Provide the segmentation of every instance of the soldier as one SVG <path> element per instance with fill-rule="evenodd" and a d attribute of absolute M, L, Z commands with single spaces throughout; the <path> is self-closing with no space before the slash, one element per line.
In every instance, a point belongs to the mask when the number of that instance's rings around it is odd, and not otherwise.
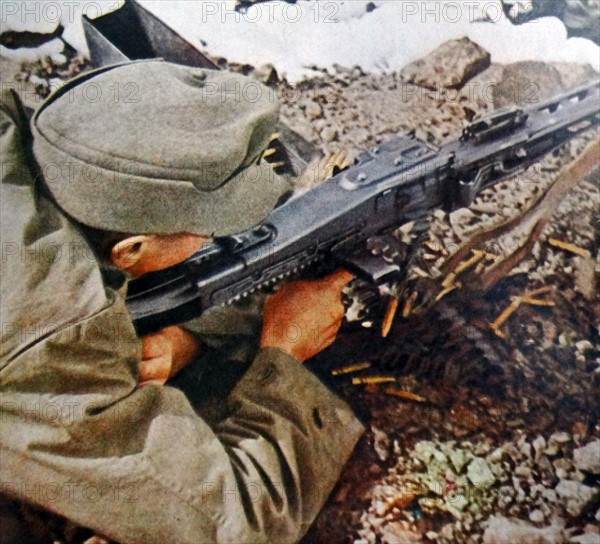
<path fill-rule="evenodd" d="M 297 282 L 284 287 L 267 300 L 262 320 L 243 319 L 243 308 L 227 315 L 214 311 L 198 321 L 137 339 L 123 301 L 128 278 L 170 266 L 192 255 L 208 238 L 239 232 L 260 222 L 290 186 L 260 159 L 277 120 L 277 105 L 267 89 L 242 76 L 178 66 L 161 61 L 144 61 L 100 69 L 69 82 L 44 103 L 31 122 L 36 167 L 31 169 L 25 125 L 15 98 L 5 95 L 1 109 L 2 179 L 2 239 L 1 479 L 3 495 L 45 508 L 120 543 L 295 542 L 305 533 L 330 492 L 363 429 L 351 410 L 300 363 L 333 342 L 344 314 L 339 295 L 351 276 L 341 271 L 318 282 Z M 293 324 L 300 334 L 287 334 L 286 325 Z M 231 389 L 221 398 L 211 388 Z M 253 357 L 246 370 L 238 361 Z"/>

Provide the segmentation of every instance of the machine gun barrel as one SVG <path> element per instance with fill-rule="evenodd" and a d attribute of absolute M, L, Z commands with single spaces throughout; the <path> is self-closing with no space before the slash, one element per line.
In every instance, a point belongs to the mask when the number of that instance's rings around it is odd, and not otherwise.
<path fill-rule="evenodd" d="M 460 140 L 438 148 L 412 137 L 397 137 L 360 155 L 354 165 L 320 185 L 276 208 L 259 226 L 237 235 L 217 239 L 186 261 L 167 270 L 147 274 L 129 283 L 127 305 L 138 334 L 144 334 L 200 316 L 207 308 L 231 302 L 318 262 L 344 267 L 360 277 L 374 283 L 384 283 L 400 272 L 398 266 L 374 259 L 364 247 L 366 240 L 400 225 L 423 217 L 437 207 L 450 211 L 470 204 L 478 193 L 510 174 L 524 169 L 558 146 L 600 123 L 600 83 L 596 81 L 524 110 L 516 107 L 498 111 L 473 123 L 464 130 Z"/>

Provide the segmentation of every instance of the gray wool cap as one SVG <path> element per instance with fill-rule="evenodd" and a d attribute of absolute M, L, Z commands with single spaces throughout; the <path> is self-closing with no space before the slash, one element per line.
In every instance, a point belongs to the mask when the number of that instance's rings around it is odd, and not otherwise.
<path fill-rule="evenodd" d="M 240 74 L 180 66 L 160 60 L 134 62 L 103 68 L 74 79 L 50 96 L 33 117 L 34 153 L 50 192 L 61 207 L 81 223 L 98 229 L 139 234 L 168 234 L 182 232 L 221 236 L 246 230 L 263 220 L 290 186 L 261 158 L 278 119 L 278 103 L 271 90 Z"/>

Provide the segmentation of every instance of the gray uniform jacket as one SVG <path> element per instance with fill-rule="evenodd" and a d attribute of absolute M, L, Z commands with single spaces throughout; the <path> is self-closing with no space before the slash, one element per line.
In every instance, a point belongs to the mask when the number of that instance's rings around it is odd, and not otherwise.
<path fill-rule="evenodd" d="M 2 246 L 1 285 L 2 332 L 0 378 L 0 477 L 3 494 L 42 506 L 121 543 L 205 543 L 294 542 L 302 536 L 319 511 L 363 429 L 351 410 L 295 359 L 275 349 L 260 350 L 247 371 L 224 400 L 225 417 L 212 427 L 198 415 L 188 398 L 177 387 L 153 385 L 137 387 L 140 345 L 124 305 L 124 278 L 103 271 L 77 227 L 42 193 L 27 168 L 20 137 L 22 128 L 16 101 L 4 95 L 0 110 L 2 164 L 1 209 Z M 47 183 L 52 183 L 52 169 L 61 165 L 42 165 Z"/>

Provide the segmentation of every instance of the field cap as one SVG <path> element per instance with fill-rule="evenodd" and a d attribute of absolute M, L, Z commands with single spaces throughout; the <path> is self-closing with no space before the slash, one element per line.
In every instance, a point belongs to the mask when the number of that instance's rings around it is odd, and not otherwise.
<path fill-rule="evenodd" d="M 159 60 L 148 60 L 106 67 L 73 79 L 51 95 L 33 117 L 34 152 L 48 188 L 59 205 L 81 223 L 98 229 L 136 234 L 169 234 L 183 232 L 221 236 L 246 230 L 263 220 L 290 186 L 261 158 L 278 119 L 278 103 L 271 90 L 240 74 L 182 66 Z"/>

